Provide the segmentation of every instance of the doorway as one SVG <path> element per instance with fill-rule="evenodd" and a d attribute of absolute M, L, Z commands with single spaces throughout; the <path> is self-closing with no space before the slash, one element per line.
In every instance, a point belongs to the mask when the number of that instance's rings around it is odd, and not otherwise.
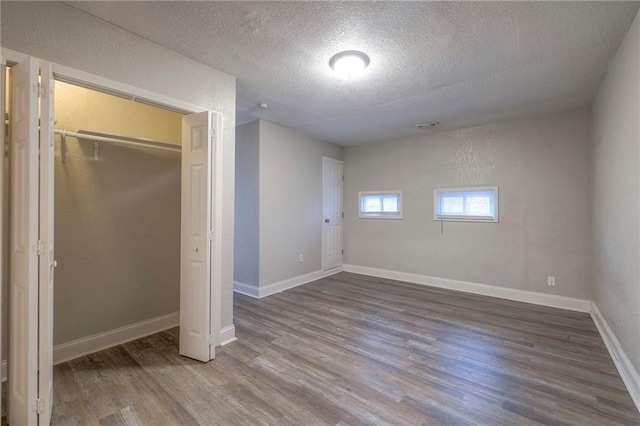
<path fill-rule="evenodd" d="M 179 322 L 180 268 L 181 164 L 181 138 L 182 114 L 61 81 L 55 81 L 54 101 L 55 149 L 54 170 L 54 248 L 56 261 L 54 299 L 54 363 L 60 363 L 104 345 L 102 337 L 122 327 L 134 328 L 142 321 L 161 326 Z M 92 345 L 85 344 L 92 338 Z"/>
<path fill-rule="evenodd" d="M 215 345 L 219 338 L 219 309 L 220 273 L 217 269 L 221 252 L 212 232 L 221 219 L 215 188 L 219 181 L 219 153 L 221 118 L 218 114 L 131 87 L 34 58 L 20 55 L 11 68 L 10 155 L 11 159 L 10 216 L 11 235 L 8 243 L 10 255 L 9 384 L 8 388 L 9 422 L 13 424 L 49 424 L 52 406 L 53 293 L 54 249 L 54 151 L 62 157 L 62 142 L 55 138 L 54 79 L 117 95 L 132 101 L 180 110 L 184 114 L 181 127 L 182 149 L 180 195 L 180 354 L 204 361 L 213 360 Z M 101 139 L 100 146 L 92 145 L 93 160 L 99 162 L 100 151 L 117 159 L 116 151 L 101 147 L 106 140 L 115 138 L 93 135 L 86 138 Z M 146 197 L 152 191 L 148 186 L 129 197 Z M 127 197 L 113 196 L 111 203 L 126 202 Z M 79 144 L 86 143 L 81 136 L 77 142 L 81 154 L 88 151 Z M 102 239 L 113 237 L 105 232 Z"/>

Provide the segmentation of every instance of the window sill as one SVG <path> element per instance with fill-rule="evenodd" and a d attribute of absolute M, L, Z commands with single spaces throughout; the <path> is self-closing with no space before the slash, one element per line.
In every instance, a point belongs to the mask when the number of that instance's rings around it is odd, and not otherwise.
<path fill-rule="evenodd" d="M 485 219 L 463 218 L 456 218 L 444 217 L 442 218 L 434 217 L 433 220 L 438 222 L 442 221 L 443 222 L 465 222 L 488 223 L 498 223 L 499 219 L 498 218 L 492 219 L 494 218 Z"/>
<path fill-rule="evenodd" d="M 401 216 L 394 216 L 374 215 L 359 215 L 360 220 L 361 219 L 376 219 L 395 220 L 401 220 L 404 218 Z"/>

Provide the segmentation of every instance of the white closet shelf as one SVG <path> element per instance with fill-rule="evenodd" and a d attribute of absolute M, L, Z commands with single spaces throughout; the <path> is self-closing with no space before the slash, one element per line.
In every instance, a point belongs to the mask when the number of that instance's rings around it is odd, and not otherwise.
<path fill-rule="evenodd" d="M 55 129 L 55 134 L 61 135 L 62 147 L 62 160 L 66 161 L 66 137 L 72 137 L 94 141 L 94 159 L 99 159 L 98 142 L 104 142 L 125 145 L 175 152 L 181 152 L 181 146 L 176 145 L 150 139 L 139 138 L 94 132 L 88 132 L 84 133 L 64 131 L 64 130 Z"/>

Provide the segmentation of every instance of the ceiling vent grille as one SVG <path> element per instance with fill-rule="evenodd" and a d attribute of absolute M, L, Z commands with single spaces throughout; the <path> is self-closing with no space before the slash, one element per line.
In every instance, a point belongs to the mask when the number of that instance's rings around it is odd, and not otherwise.
<path fill-rule="evenodd" d="M 423 123 L 415 125 L 416 128 L 433 128 L 439 126 L 439 122 L 435 121 L 431 122 L 425 123 Z"/>

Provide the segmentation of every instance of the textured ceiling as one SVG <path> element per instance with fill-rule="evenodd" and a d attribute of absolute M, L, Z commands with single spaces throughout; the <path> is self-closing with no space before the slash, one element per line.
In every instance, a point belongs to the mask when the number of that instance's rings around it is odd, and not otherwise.
<path fill-rule="evenodd" d="M 636 2 L 200 2 L 91 2 L 69 4 L 186 56 L 237 77 L 237 123 L 241 124 L 259 118 L 300 129 L 318 138 L 345 145 L 365 143 L 388 138 L 494 122 L 527 115 L 559 111 L 589 105 L 640 4 Z M 362 50 L 370 56 L 371 62 L 364 75 L 352 82 L 337 78 L 327 64 L 331 56 L 341 50 Z M 437 129 L 415 129 L 414 124 L 438 120 L 441 124 Z M 258 109 L 259 102 L 268 103 L 269 109 Z"/>

